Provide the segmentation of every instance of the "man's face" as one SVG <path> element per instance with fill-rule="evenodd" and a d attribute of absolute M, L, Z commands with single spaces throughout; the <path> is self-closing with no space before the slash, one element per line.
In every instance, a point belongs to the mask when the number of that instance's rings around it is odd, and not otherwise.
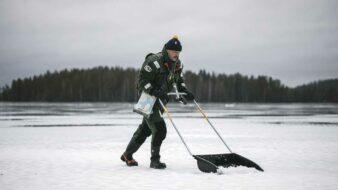
<path fill-rule="evenodd" d="M 179 58 L 180 51 L 168 50 L 166 50 L 170 59 L 173 61 L 177 61 Z"/>

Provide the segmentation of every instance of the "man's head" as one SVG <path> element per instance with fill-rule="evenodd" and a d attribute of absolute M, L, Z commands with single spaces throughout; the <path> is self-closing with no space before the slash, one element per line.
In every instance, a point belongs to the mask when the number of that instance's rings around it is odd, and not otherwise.
<path fill-rule="evenodd" d="M 182 47 L 180 41 L 179 41 L 177 36 L 176 35 L 165 44 L 165 48 L 167 52 L 169 59 L 171 59 L 173 61 L 177 61 L 179 59 L 179 55 L 182 50 Z"/>
<path fill-rule="evenodd" d="M 168 54 L 169 59 L 171 59 L 173 61 L 177 61 L 179 58 L 180 51 L 168 50 L 166 50 Z"/>

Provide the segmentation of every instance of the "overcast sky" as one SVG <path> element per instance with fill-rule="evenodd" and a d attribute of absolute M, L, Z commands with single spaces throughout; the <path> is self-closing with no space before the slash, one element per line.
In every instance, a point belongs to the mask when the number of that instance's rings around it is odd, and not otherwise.
<path fill-rule="evenodd" d="M 66 68 L 88 68 L 101 65 L 139 68 L 148 52 L 159 52 L 165 43 L 175 34 L 179 35 L 183 48 L 181 59 L 184 64 L 185 70 L 197 71 L 203 68 L 211 72 L 232 74 L 238 72 L 247 75 L 267 75 L 279 79 L 285 84 L 291 87 L 319 79 L 338 78 L 338 0 L 261 0 L 207 1 L 185 0 L 150 1 L 106 0 L 0 0 L 0 85 L 9 84 L 13 79 Z"/>

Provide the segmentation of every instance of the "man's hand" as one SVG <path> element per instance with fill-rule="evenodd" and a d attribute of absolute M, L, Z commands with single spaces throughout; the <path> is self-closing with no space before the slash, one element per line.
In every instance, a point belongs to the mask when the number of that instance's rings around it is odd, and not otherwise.
<path fill-rule="evenodd" d="M 191 101 L 195 99 L 194 95 L 189 91 L 187 90 L 183 92 L 187 94 L 185 95 L 182 96 L 186 99 L 186 100 Z"/>
<path fill-rule="evenodd" d="M 162 96 L 166 95 L 166 90 L 163 88 L 157 88 L 159 89 L 155 89 L 149 93 L 151 94 L 149 95 L 152 95 L 158 98 L 162 97 Z"/>
<path fill-rule="evenodd" d="M 162 102 L 165 106 L 169 101 L 169 96 L 166 94 L 164 95 L 159 98 Z"/>
<path fill-rule="evenodd" d="M 181 95 L 179 99 L 176 99 L 177 101 L 185 105 L 187 104 L 187 100 L 182 96 Z"/>
<path fill-rule="evenodd" d="M 165 106 L 169 101 L 169 96 L 166 94 L 164 95 L 160 97 L 159 96 L 159 101 L 163 101 L 162 102 Z M 165 111 L 161 105 L 160 108 L 161 113 L 163 113 Z"/>
<path fill-rule="evenodd" d="M 186 90 L 182 92 L 186 94 L 185 95 L 181 95 L 179 98 L 175 98 L 175 100 L 185 105 L 187 104 L 187 100 L 190 100 L 188 101 L 194 100 L 194 95 L 192 93 L 187 90 Z"/>
<path fill-rule="evenodd" d="M 161 99 L 161 101 L 165 104 L 167 104 L 169 101 L 169 95 L 168 97 L 167 92 L 164 85 L 161 88 L 155 89 L 149 93 L 151 94 L 149 95 L 152 95 L 156 97 L 157 98 Z"/>

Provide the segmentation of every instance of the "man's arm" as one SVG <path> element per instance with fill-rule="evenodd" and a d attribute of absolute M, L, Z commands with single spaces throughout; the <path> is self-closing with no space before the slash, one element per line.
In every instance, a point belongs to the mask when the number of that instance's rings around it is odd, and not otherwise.
<path fill-rule="evenodd" d="M 181 92 L 183 92 L 187 94 L 182 97 L 186 98 L 188 100 L 194 100 L 195 97 L 194 96 L 187 88 L 185 82 L 184 84 L 183 72 L 183 68 L 181 68 L 180 71 L 179 76 L 177 82 L 178 91 Z"/>
<path fill-rule="evenodd" d="M 186 84 L 184 83 L 183 72 L 181 68 L 180 72 L 177 82 L 178 91 L 180 92 L 184 92 L 187 91 Z"/>
<path fill-rule="evenodd" d="M 159 67 L 157 60 L 149 59 L 150 58 L 146 59 L 140 71 L 139 82 L 139 89 L 149 94 L 151 93 L 154 88 L 153 84 L 156 74 L 157 70 Z"/>

